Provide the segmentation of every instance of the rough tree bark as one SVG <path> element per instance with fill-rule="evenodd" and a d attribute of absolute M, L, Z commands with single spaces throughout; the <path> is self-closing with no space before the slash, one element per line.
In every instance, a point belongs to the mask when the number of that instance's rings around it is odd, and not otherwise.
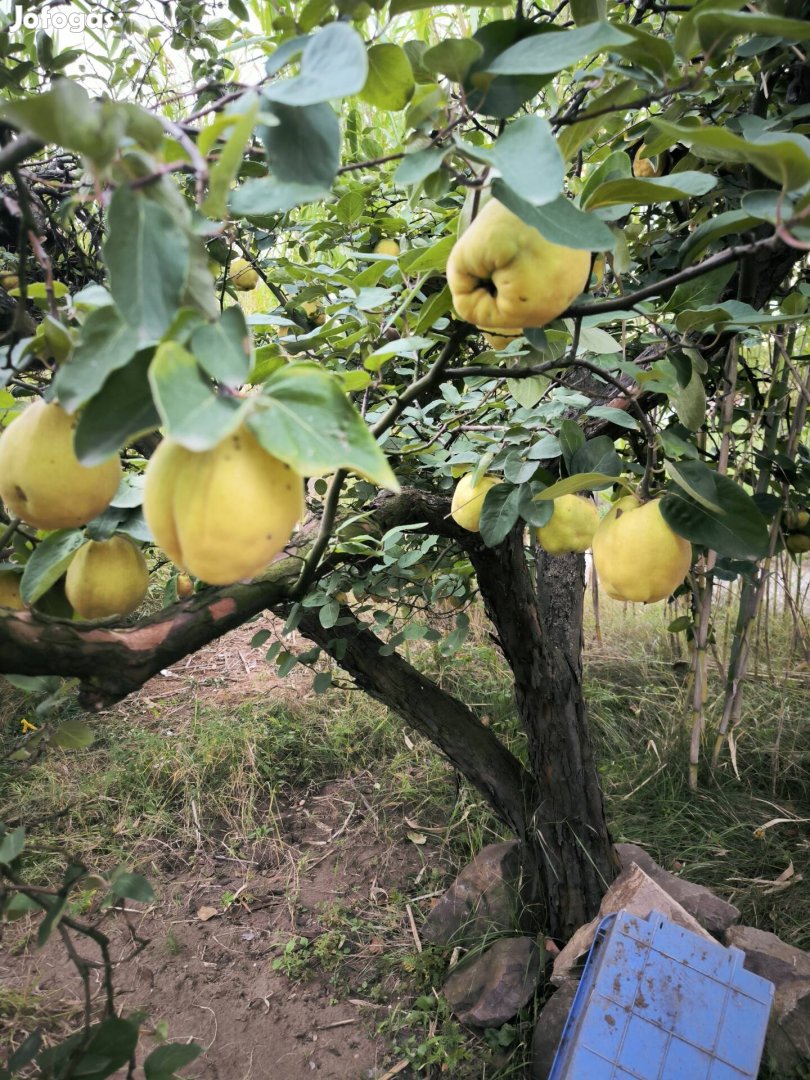
<path fill-rule="evenodd" d="M 532 845 L 541 876 L 550 934 L 566 940 L 576 928 L 595 916 L 603 893 L 616 871 L 589 734 L 582 684 L 582 612 L 584 588 L 584 559 L 575 556 L 539 558 L 536 588 L 523 545 L 522 530 L 515 530 L 498 549 L 478 548 L 472 556 L 486 610 L 495 627 L 501 648 L 514 676 L 516 707 L 528 740 L 530 766 L 541 794 L 532 818 Z"/>

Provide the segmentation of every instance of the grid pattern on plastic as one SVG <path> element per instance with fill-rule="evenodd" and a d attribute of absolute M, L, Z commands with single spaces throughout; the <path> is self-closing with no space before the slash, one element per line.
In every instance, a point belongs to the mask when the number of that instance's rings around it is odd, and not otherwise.
<path fill-rule="evenodd" d="M 741 950 L 722 947 L 676 925 L 654 912 L 646 920 L 622 911 L 607 926 L 601 925 L 549 1080 L 743 1080 L 752 1080 L 757 1075 L 773 994 L 771 983 L 743 969 Z"/>

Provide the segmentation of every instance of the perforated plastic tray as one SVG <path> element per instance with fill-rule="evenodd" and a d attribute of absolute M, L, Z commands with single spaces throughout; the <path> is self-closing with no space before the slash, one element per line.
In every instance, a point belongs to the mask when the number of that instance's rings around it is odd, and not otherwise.
<path fill-rule="evenodd" d="M 742 950 L 723 947 L 677 925 L 655 911 L 645 919 L 624 911 L 605 917 L 597 930 L 548 1080 L 754 1080 L 758 1072 L 774 990 L 772 983 L 744 969 Z"/>

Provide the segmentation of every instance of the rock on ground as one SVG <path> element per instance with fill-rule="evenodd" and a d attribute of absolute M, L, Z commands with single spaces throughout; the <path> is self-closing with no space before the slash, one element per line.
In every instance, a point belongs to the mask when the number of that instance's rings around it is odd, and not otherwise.
<path fill-rule="evenodd" d="M 544 1005 L 537 1019 L 534 1031 L 532 1046 L 531 1080 L 547 1080 L 578 985 L 577 979 L 567 979 Z"/>
<path fill-rule="evenodd" d="M 465 961 L 450 973 L 442 990 L 453 1011 L 461 1022 L 476 1027 L 499 1027 L 512 1018 L 534 996 L 540 976 L 541 951 L 533 938 L 523 937 L 500 938 L 476 957 Z"/>
<path fill-rule="evenodd" d="M 558 986 L 573 974 L 578 962 L 589 950 L 601 919 L 606 915 L 624 909 L 643 918 L 653 911 L 657 911 L 673 922 L 709 940 L 714 940 L 708 932 L 675 900 L 637 865 L 631 864 L 613 883 L 602 899 L 598 916 L 591 922 L 578 930 L 555 959 L 551 981 Z"/>
<path fill-rule="evenodd" d="M 739 920 L 740 912 L 738 908 L 717 896 L 707 888 L 672 874 L 664 869 L 639 845 L 628 843 L 615 844 L 615 850 L 624 869 L 634 863 L 639 867 L 688 912 L 709 933 L 720 938 L 727 929 Z"/>
<path fill-rule="evenodd" d="M 478 944 L 492 933 L 532 932 L 536 929 L 535 906 L 535 888 L 531 874 L 526 871 L 523 852 L 517 840 L 485 846 L 461 873 L 429 913 L 422 929 L 422 936 L 430 942 L 441 945 Z"/>
<path fill-rule="evenodd" d="M 802 1065 L 810 1065 L 810 954 L 785 943 L 774 934 L 746 926 L 730 927 L 724 936 L 724 944 L 740 948 L 745 954 L 745 968 L 771 981 L 775 987 L 775 996 L 766 1041 L 764 1057 L 777 1072 L 790 1073 Z"/>

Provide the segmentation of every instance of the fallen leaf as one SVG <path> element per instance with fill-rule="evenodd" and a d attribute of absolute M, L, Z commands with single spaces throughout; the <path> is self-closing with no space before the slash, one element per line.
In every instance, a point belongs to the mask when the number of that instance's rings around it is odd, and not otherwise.
<path fill-rule="evenodd" d="M 426 844 L 427 840 L 427 836 L 423 833 L 419 833 L 412 831 L 408 831 L 406 835 L 408 839 L 415 844 L 420 846 Z"/>
<path fill-rule="evenodd" d="M 207 921 L 219 915 L 220 913 L 218 909 L 208 906 L 203 906 L 197 909 L 197 916 L 200 921 Z"/>

